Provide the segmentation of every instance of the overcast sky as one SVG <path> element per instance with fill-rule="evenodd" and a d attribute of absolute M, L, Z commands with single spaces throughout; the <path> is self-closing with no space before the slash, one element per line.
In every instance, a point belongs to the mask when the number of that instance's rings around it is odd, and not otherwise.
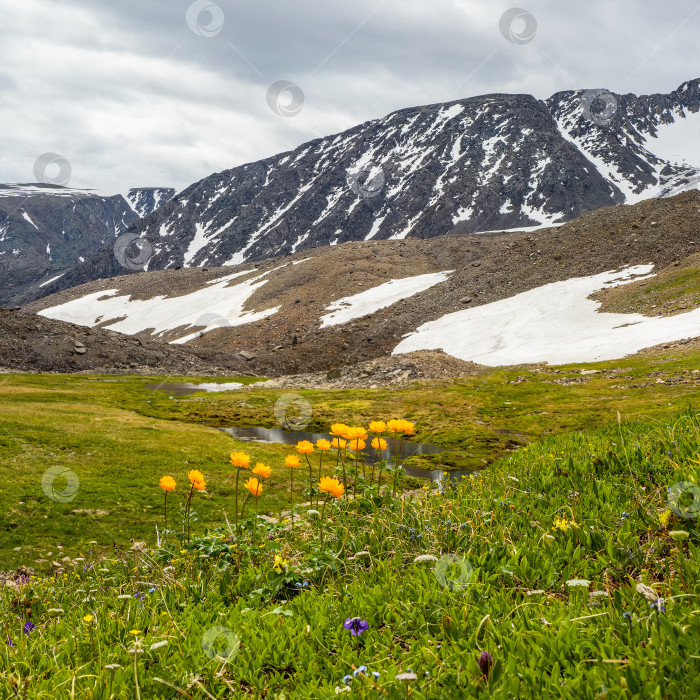
<path fill-rule="evenodd" d="M 525 0 L 517 6 L 527 12 L 502 15 L 514 6 L 510 0 L 218 0 L 43 0 L 0 0 L 0 182 L 32 182 L 35 160 L 47 151 L 63 155 L 72 167 L 71 185 L 115 192 L 138 186 L 172 186 L 179 190 L 209 174 L 296 147 L 307 140 L 334 133 L 404 107 L 441 102 L 493 92 L 528 92 L 542 99 L 559 90 L 605 88 L 618 92 L 650 93 L 671 91 L 687 80 L 700 77 L 697 43 L 700 21 L 699 0 L 585 0 Z M 268 104 L 268 87 L 282 79 L 298 85 L 304 95 L 303 107 L 294 117 L 277 114 Z M 300 92 L 294 92 L 297 100 L 287 107 L 293 93 L 285 92 L 271 104 L 296 111 Z"/>

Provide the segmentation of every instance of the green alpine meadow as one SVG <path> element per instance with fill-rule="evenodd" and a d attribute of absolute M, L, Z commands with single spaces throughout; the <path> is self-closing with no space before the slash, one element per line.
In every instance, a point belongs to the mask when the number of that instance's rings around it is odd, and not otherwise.
<path fill-rule="evenodd" d="M 580 377 L 581 367 L 527 369 L 528 381 L 514 384 L 522 369 L 484 371 L 473 377 L 391 390 L 302 391 L 313 412 L 310 429 L 328 438 L 287 445 L 236 440 L 216 428 L 224 424 L 275 426 L 274 407 L 285 394 L 250 383 L 244 391 L 176 396 L 151 388 L 158 378 L 7 374 L 0 378 L 3 484 L 2 559 L 14 568 L 1 591 L 3 638 L 0 678 L 6 697 L 51 698 L 389 697 L 440 698 L 683 698 L 700 692 L 700 548 L 697 525 L 700 508 L 700 415 L 686 384 L 670 381 L 645 390 L 617 389 L 613 363 L 589 366 L 591 381 L 585 384 L 551 383 L 551 377 Z M 443 446 L 444 452 L 398 460 L 384 446 L 421 441 Z M 628 384 L 637 384 L 659 365 L 656 357 L 623 362 Z M 664 357 L 670 376 L 686 376 L 698 358 L 693 352 Z M 406 476 L 409 464 L 442 472 L 438 480 Z M 374 440 L 377 449 L 357 451 Z"/>

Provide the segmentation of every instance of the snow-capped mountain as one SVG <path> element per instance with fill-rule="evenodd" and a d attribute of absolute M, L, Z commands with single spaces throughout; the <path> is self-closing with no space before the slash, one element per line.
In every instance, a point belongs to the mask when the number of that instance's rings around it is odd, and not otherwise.
<path fill-rule="evenodd" d="M 48 184 L 0 184 L 0 271 L 3 276 L 3 288 L 0 292 L 0 303 L 7 302 L 9 291 L 33 290 L 34 294 L 43 292 L 50 285 L 58 280 L 66 270 L 80 264 L 106 246 L 113 245 L 116 238 L 144 215 L 150 214 L 175 194 L 174 190 L 149 188 L 130 190 L 127 197 L 120 195 L 105 195 L 89 191 Z"/>
<path fill-rule="evenodd" d="M 138 217 L 121 196 L 103 196 L 87 191 L 42 184 L 25 185 L 0 185 L 0 269 L 4 272 L 20 269 L 41 269 L 53 266 L 67 266 L 76 264 L 93 253 L 137 221 Z"/>
<path fill-rule="evenodd" d="M 176 190 L 172 188 L 138 188 L 130 189 L 125 196 L 127 202 L 138 216 L 142 218 L 150 214 L 158 209 L 164 204 L 175 196 Z"/>
<path fill-rule="evenodd" d="M 428 238 L 452 232 L 472 233 L 560 224 L 595 208 L 673 194 L 700 183 L 700 80 L 692 80 L 669 95 L 617 95 L 601 90 L 562 92 L 543 102 L 527 95 L 486 95 L 443 104 L 402 110 L 337 135 L 313 141 L 287 153 L 212 175 L 193 185 L 133 227 L 134 232 L 146 238 L 153 251 L 147 269 L 213 265 L 228 265 L 350 240 Z"/>

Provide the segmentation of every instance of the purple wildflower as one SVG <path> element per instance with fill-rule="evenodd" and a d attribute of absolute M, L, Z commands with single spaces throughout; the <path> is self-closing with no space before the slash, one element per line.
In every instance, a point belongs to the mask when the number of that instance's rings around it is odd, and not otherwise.
<path fill-rule="evenodd" d="M 10 647 L 14 647 L 15 646 L 12 641 L 8 634 L 7 640 Z"/>
<path fill-rule="evenodd" d="M 659 597 L 658 599 L 651 603 L 650 602 L 650 607 L 655 610 L 659 613 L 666 613 L 665 600 Z"/>
<path fill-rule="evenodd" d="M 344 628 L 350 630 L 351 634 L 355 636 L 360 636 L 362 632 L 368 629 L 369 627 L 368 623 L 358 617 L 352 618 L 347 618 L 344 624 Z"/>
<path fill-rule="evenodd" d="M 27 621 L 24 626 L 23 628 L 25 635 L 29 635 L 36 627 L 31 621 Z"/>
<path fill-rule="evenodd" d="M 488 652 L 484 650 L 481 654 L 478 659 L 478 664 L 484 676 L 487 677 L 493 665 L 493 659 L 492 655 Z"/>

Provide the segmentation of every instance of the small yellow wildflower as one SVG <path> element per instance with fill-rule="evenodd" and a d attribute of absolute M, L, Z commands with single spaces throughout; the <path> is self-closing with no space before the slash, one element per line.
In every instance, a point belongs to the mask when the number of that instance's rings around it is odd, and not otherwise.
<path fill-rule="evenodd" d="M 273 568 L 276 573 L 280 574 L 287 570 L 288 566 L 287 560 L 282 558 L 282 555 L 276 554 L 274 558 L 274 563 Z"/>
<path fill-rule="evenodd" d="M 668 528 L 671 519 L 673 514 L 671 510 L 667 510 L 659 513 L 658 517 L 660 525 L 664 528 Z"/>
<path fill-rule="evenodd" d="M 554 519 L 553 525 L 553 529 L 557 530 L 558 529 L 562 531 L 566 531 L 570 529 L 571 525 L 571 521 L 565 518 L 560 518 L 558 517 Z"/>

